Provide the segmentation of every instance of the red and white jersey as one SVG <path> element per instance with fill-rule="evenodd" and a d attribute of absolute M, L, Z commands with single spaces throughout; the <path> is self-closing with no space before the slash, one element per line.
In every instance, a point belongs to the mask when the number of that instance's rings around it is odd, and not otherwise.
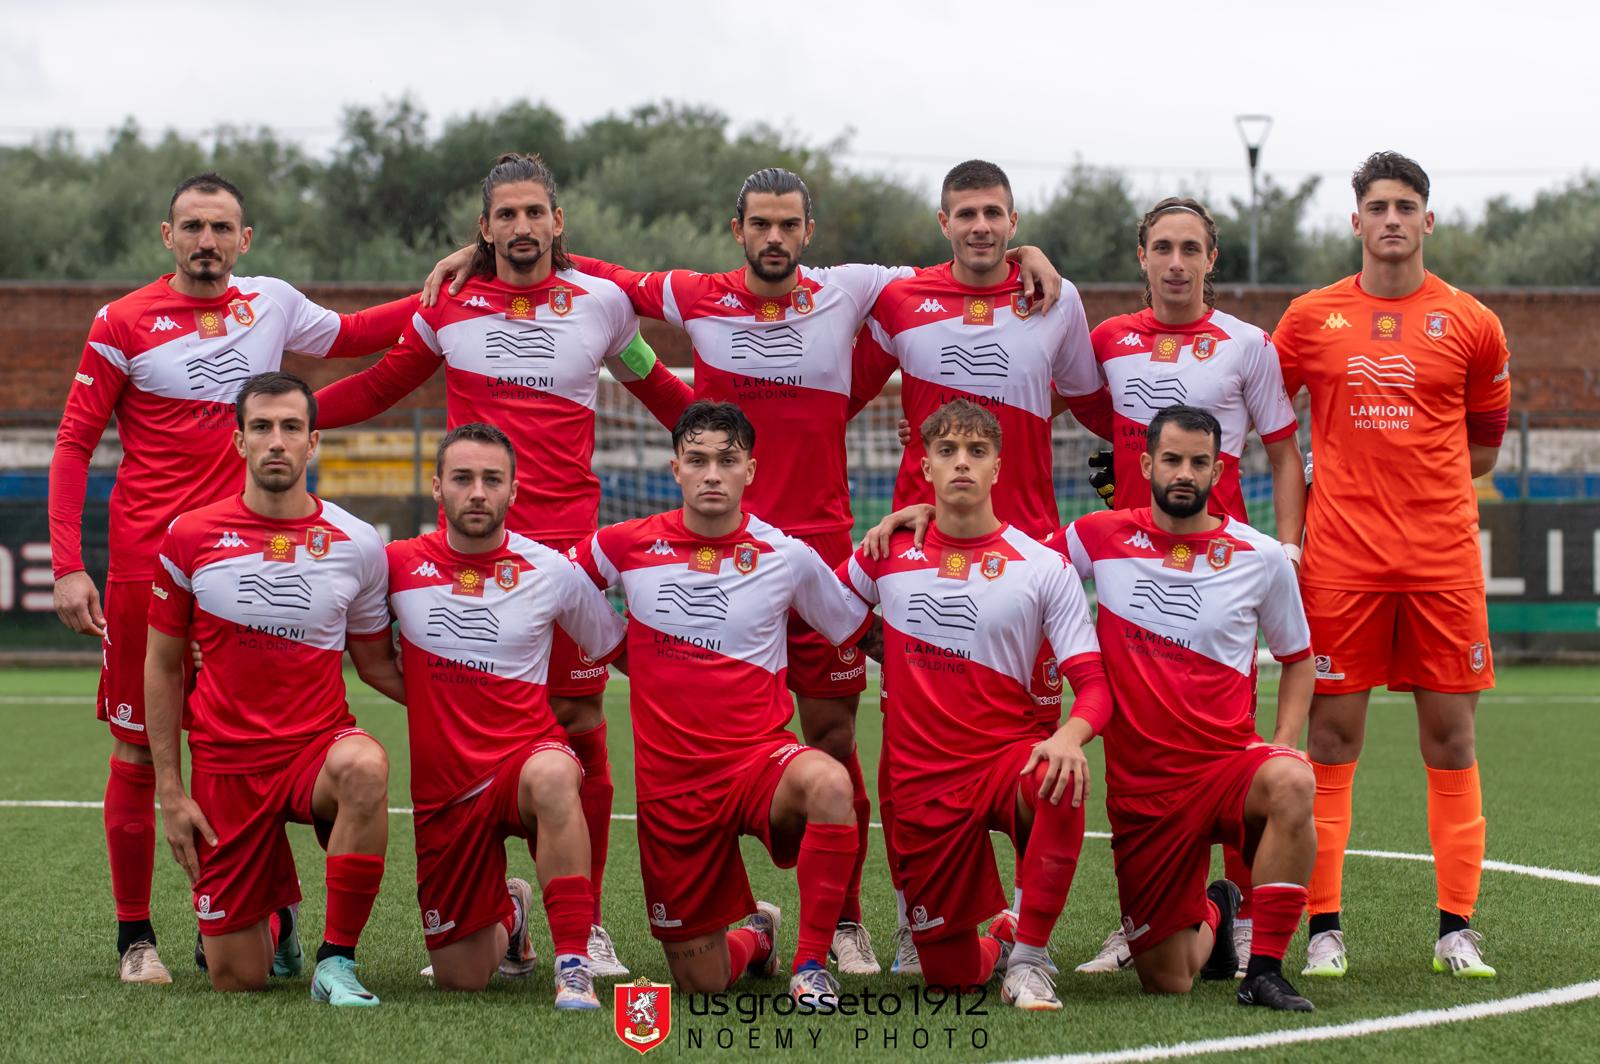
<path fill-rule="evenodd" d="M 67 398 L 51 473 L 50 517 L 53 564 L 57 577 L 82 568 L 80 524 L 89 457 L 114 413 L 123 451 L 110 501 L 110 581 L 151 578 L 156 551 L 166 526 L 179 514 L 238 494 L 243 484 L 244 464 L 233 444 L 235 395 L 251 375 L 280 369 L 284 350 L 317 357 L 348 357 L 373 353 L 390 343 L 415 299 L 383 305 L 355 315 L 341 315 L 313 303 L 287 282 L 267 277 L 234 277 L 223 295 L 202 300 L 180 294 L 170 287 L 171 273 L 99 309 Z"/>
<path fill-rule="evenodd" d="M 897 365 L 902 372 L 902 405 L 913 435 L 904 452 L 894 492 L 894 506 L 933 501 L 932 490 L 921 471 L 923 421 L 943 404 L 960 397 L 989 409 L 1001 423 L 1003 474 L 992 493 L 996 515 L 1030 535 L 1042 538 L 1061 526 L 1052 477 L 1051 417 L 1053 392 L 1074 400 L 1094 396 L 1102 386 L 1090 343 L 1083 305 L 1075 287 L 1064 280 L 1059 303 L 1044 315 L 1022 295 L 1020 268 L 1013 264 L 1005 284 L 977 289 L 958 283 L 948 262 L 892 283 L 879 298 L 869 321 L 869 335 L 862 338 L 858 381 L 866 393 L 875 393 Z"/>
<path fill-rule="evenodd" d="M 860 550 L 839 567 L 838 574 L 867 604 L 881 607 L 884 630 L 882 696 L 891 791 L 896 801 L 916 804 L 935 796 L 972 775 L 1018 741 L 1039 741 L 1055 731 L 1053 722 L 1040 722 L 1028 685 L 1043 641 L 1048 638 L 1063 672 L 1098 656 L 1099 649 L 1080 580 L 1059 554 L 1007 524 L 984 538 L 958 539 L 941 534 L 936 525 L 929 528 L 923 548 L 917 549 L 908 530 L 893 535 L 889 558 L 876 561 Z"/>
<path fill-rule="evenodd" d="M 795 707 L 785 684 L 788 620 L 791 609 L 835 645 L 850 647 L 841 654 L 840 669 L 860 668 L 855 642 L 865 630 L 869 612 L 837 579 L 813 549 L 750 514 L 734 534 L 716 539 L 701 538 L 686 530 L 680 510 L 604 527 L 578 549 L 578 562 L 598 587 L 622 586 L 629 613 L 627 649 L 638 796 L 641 800 L 667 797 L 700 788 L 740 770 L 752 745 L 782 736 Z"/>
<path fill-rule="evenodd" d="M 499 762 L 539 741 L 567 741 L 550 708 L 546 687 L 554 624 L 559 624 L 578 644 L 598 674 L 620 648 L 626 625 L 610 604 L 566 556 L 513 532 L 496 551 L 469 555 L 453 550 L 442 530 L 413 539 L 391 543 L 387 549 L 390 604 L 400 627 L 412 761 L 411 792 L 415 807 L 427 812 L 466 796 L 487 782 Z"/>
<path fill-rule="evenodd" d="M 1276 540 L 1243 523 L 1224 517 L 1221 527 L 1206 533 L 1173 537 L 1156 526 L 1147 508 L 1095 512 L 1079 519 L 1050 539 L 1050 545 L 1066 554 L 1082 579 L 1094 581 L 1098 605 L 1097 628 L 1117 710 L 1105 732 L 1108 793 L 1139 794 L 1162 790 L 1209 765 L 1215 757 L 1260 741 L 1255 729 L 1255 666 L 1258 630 L 1279 662 L 1297 661 L 1310 655 L 1310 635 L 1293 566 Z"/>
<path fill-rule="evenodd" d="M 1210 496 L 1210 512 L 1248 521 L 1239 475 L 1239 463 L 1249 431 L 1254 427 L 1264 444 L 1294 437 L 1298 422 L 1285 388 L 1277 355 L 1266 332 L 1214 308 L 1192 323 L 1174 326 L 1158 322 L 1149 307 L 1136 313 L 1116 316 L 1098 325 L 1091 335 L 1094 352 L 1110 390 L 1114 414 L 1115 508 L 1122 509 L 1151 505 L 1150 486 L 1141 471 L 1140 455 L 1146 452 L 1146 430 L 1157 412 L 1170 405 L 1185 404 L 1205 409 L 1219 420 L 1223 474 Z"/>
<path fill-rule="evenodd" d="M 852 529 L 845 434 L 853 383 L 852 343 L 873 304 L 890 281 L 913 274 L 912 269 L 853 264 L 827 268 L 799 267 L 795 289 L 777 298 L 754 295 L 746 286 L 742 269 L 712 275 L 683 270 L 641 273 L 578 256 L 578 262 L 619 282 L 640 314 L 683 326 L 692 340 L 694 357 L 694 399 L 737 403 L 754 426 L 759 474 L 743 495 L 743 509 L 792 534 L 801 535 Z"/>
<path fill-rule="evenodd" d="M 382 540 L 375 529 L 334 504 L 319 500 L 312 516 L 283 522 L 251 512 L 238 496 L 178 516 L 160 544 L 149 624 L 170 636 L 199 643 L 204 663 L 185 715 L 193 764 L 213 773 L 259 773 L 287 764 L 315 735 L 355 723 L 347 705 L 341 662 L 347 639 L 388 638 L 387 568 Z"/>

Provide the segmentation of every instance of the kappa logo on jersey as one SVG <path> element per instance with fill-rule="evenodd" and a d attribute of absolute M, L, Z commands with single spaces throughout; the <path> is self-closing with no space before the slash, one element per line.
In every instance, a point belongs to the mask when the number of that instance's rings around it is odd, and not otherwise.
<path fill-rule="evenodd" d="M 169 598 L 169 593 L 158 585 L 152 584 L 152 593 L 158 598 L 165 601 Z"/>
<path fill-rule="evenodd" d="M 154 321 L 150 329 L 150 333 L 174 331 L 179 328 L 178 324 L 170 317 L 165 315 L 160 315 Z"/>
<path fill-rule="evenodd" d="M 1351 323 L 1339 312 L 1334 312 L 1329 314 L 1320 328 L 1323 330 L 1333 330 L 1351 328 Z"/>
<path fill-rule="evenodd" d="M 938 299 L 930 297 L 924 299 L 915 310 L 916 313 L 945 313 L 946 309 Z"/>
<path fill-rule="evenodd" d="M 202 356 L 185 363 L 191 391 L 224 389 L 235 384 L 241 384 L 252 376 L 251 367 L 247 356 L 240 350 L 231 347 L 219 354 Z"/>
<path fill-rule="evenodd" d="M 314 526 L 306 531 L 305 545 L 308 555 L 319 560 L 327 556 L 331 548 L 332 536 L 328 530 L 319 526 Z"/>
<path fill-rule="evenodd" d="M 495 329 L 486 333 L 483 343 L 487 351 L 485 359 L 497 359 L 504 356 L 521 359 L 553 359 L 555 355 L 555 341 L 549 329 L 538 325 L 515 330 Z"/>
<path fill-rule="evenodd" d="M 992 301 L 985 297 L 964 296 L 963 317 L 963 323 L 969 325 L 992 325 L 994 321 L 994 305 Z"/>
<path fill-rule="evenodd" d="M 254 324 L 253 310 L 248 302 L 242 299 L 236 299 L 229 302 L 228 310 L 239 325 L 246 328 Z"/>
<path fill-rule="evenodd" d="M 1498 383 L 1509 379 L 1509 363 L 1505 363 L 1500 371 L 1492 379 L 1492 383 Z"/>
<path fill-rule="evenodd" d="M 645 1053 L 664 1043 L 672 1028 L 671 987 L 641 978 L 632 984 L 614 984 L 614 1030 L 623 1043 L 641 1053 Z M 673 921 L 674 926 L 682 921 Z"/>
<path fill-rule="evenodd" d="M 1202 603 L 1201 591 L 1194 584 L 1181 584 L 1167 585 L 1150 578 L 1142 578 L 1135 581 L 1130 597 L 1130 602 L 1134 610 L 1149 618 L 1150 613 L 1158 614 L 1168 620 L 1154 623 L 1183 628 L 1198 620 Z"/>
<path fill-rule="evenodd" d="M 1448 316 L 1441 312 L 1433 312 L 1427 314 L 1425 318 L 1425 334 L 1432 339 L 1440 339 L 1446 336 L 1448 324 Z"/>
<path fill-rule="evenodd" d="M 795 327 L 787 325 L 771 329 L 736 329 L 730 338 L 731 360 L 740 360 L 753 357 L 772 363 L 782 360 L 791 362 L 799 358 L 804 350 L 802 336 Z"/>
<path fill-rule="evenodd" d="M 518 585 L 520 576 L 520 567 L 515 560 L 503 560 L 496 563 L 495 571 L 496 575 L 496 583 L 502 590 L 511 591 Z"/>
<path fill-rule="evenodd" d="M 412 575 L 428 578 L 437 578 L 442 575 L 440 571 L 432 561 L 424 560 L 417 568 L 412 571 Z"/>
<path fill-rule="evenodd" d="M 795 287 L 791 297 L 791 303 L 796 312 L 803 315 L 808 314 L 814 309 L 815 305 L 809 290 L 803 287 Z"/>
<path fill-rule="evenodd" d="M 734 293 L 728 292 L 715 302 L 720 305 L 729 309 L 741 310 L 744 309 L 742 303 Z"/>
<path fill-rule="evenodd" d="M 1213 569 L 1219 571 L 1226 568 L 1230 564 L 1233 554 L 1233 543 L 1223 540 L 1219 540 L 1212 543 L 1209 547 L 1206 555 L 1208 563 Z"/>
<path fill-rule="evenodd" d="M 955 344 L 944 346 L 940 352 L 940 375 L 993 378 L 1004 380 L 1008 375 L 1009 353 L 998 343 L 984 343 L 970 350 Z"/>
<path fill-rule="evenodd" d="M 245 540 L 238 533 L 224 529 L 213 549 L 230 548 L 238 548 L 246 546 Z"/>
<path fill-rule="evenodd" d="M 1156 337 L 1151 353 L 1151 362 L 1174 363 L 1178 361 L 1182 346 L 1182 338 L 1174 334 L 1162 334 Z"/>
<path fill-rule="evenodd" d="M 282 562 L 293 562 L 295 557 L 296 545 L 292 537 L 284 532 L 277 532 L 268 537 L 263 553 L 263 559 L 267 561 Z"/>
<path fill-rule="evenodd" d="M 692 570 L 704 573 L 715 573 L 720 569 L 721 555 L 720 551 L 708 545 L 700 545 L 693 550 L 689 566 Z"/>
<path fill-rule="evenodd" d="M 105 304 L 96 312 L 96 320 L 108 320 L 109 304 Z"/>
<path fill-rule="evenodd" d="M 1127 382 L 1125 397 L 1125 406 L 1131 408 L 1136 402 L 1153 411 L 1159 411 L 1168 406 L 1183 403 L 1187 397 L 1187 388 L 1179 378 L 1159 378 L 1152 381 L 1137 377 L 1130 377 Z"/>
<path fill-rule="evenodd" d="M 86 386 L 93 386 L 95 377 L 80 372 L 75 372 L 74 377 L 75 381 Z"/>
<path fill-rule="evenodd" d="M 552 312 L 558 316 L 565 316 L 571 312 L 573 293 L 571 289 L 564 287 L 555 287 L 550 290 L 548 304 Z"/>
<path fill-rule="evenodd" d="M 674 581 L 666 581 L 658 588 L 655 613 L 673 618 L 677 623 L 697 627 L 710 627 L 721 624 L 726 620 L 731 605 L 728 595 L 720 588 L 713 585 L 696 586 Z"/>
<path fill-rule="evenodd" d="M 1487 644 L 1483 642 L 1474 642 L 1469 649 L 1469 666 L 1472 672 L 1481 673 L 1487 665 Z"/>
<path fill-rule="evenodd" d="M 1196 551 L 1187 544 L 1179 542 L 1173 545 L 1163 562 L 1164 567 L 1175 569 L 1188 572 L 1193 570 Z"/>
<path fill-rule="evenodd" d="M 937 595 L 927 592 L 916 592 L 909 597 L 906 617 L 911 625 L 923 628 L 934 627 L 947 638 L 966 639 L 976 632 L 979 613 L 978 605 L 972 596 L 963 594 Z"/>
<path fill-rule="evenodd" d="M 672 546 L 663 539 L 658 538 L 650 547 L 646 549 L 645 553 L 658 556 L 675 557 L 676 553 Z"/>
<path fill-rule="evenodd" d="M 534 317 L 534 305 L 530 296 L 518 294 L 511 297 L 507 300 L 505 315 L 508 320 L 527 320 Z"/>
<path fill-rule="evenodd" d="M 1352 387 L 1377 389 L 1380 394 L 1389 390 L 1408 390 L 1416 388 L 1416 369 L 1414 363 L 1402 353 L 1378 357 L 1359 355 L 1350 356 L 1347 361 L 1347 383 Z"/>
<path fill-rule="evenodd" d="M 991 581 L 1000 577 L 1004 571 L 1007 559 L 1003 553 L 997 550 L 985 552 L 981 557 L 979 571 L 984 578 Z"/>
<path fill-rule="evenodd" d="M 1202 334 L 1193 341 L 1192 352 L 1197 361 L 1206 361 L 1215 353 L 1217 341 L 1215 337 L 1209 334 Z"/>
<path fill-rule="evenodd" d="M 217 310 L 208 309 L 195 311 L 196 326 L 198 335 L 203 339 L 216 338 L 226 335 L 226 327 L 223 314 Z"/>
<path fill-rule="evenodd" d="M 901 552 L 898 557 L 904 560 L 916 561 L 920 562 L 926 560 L 926 555 L 922 549 L 912 546 Z"/>
<path fill-rule="evenodd" d="M 455 607 L 439 605 L 430 608 L 428 617 L 427 634 L 430 638 L 493 644 L 497 642 L 499 627 L 498 618 L 489 606 Z"/>
<path fill-rule="evenodd" d="M 452 590 L 453 595 L 473 597 L 481 597 L 483 593 L 484 578 L 482 573 L 469 566 L 460 569 L 455 573 L 454 584 Z"/>
<path fill-rule="evenodd" d="M 479 309 L 490 309 L 490 304 L 488 300 L 481 295 L 473 295 L 462 301 L 463 306 Z"/>
<path fill-rule="evenodd" d="M 970 561 L 964 551 L 945 550 L 941 556 L 939 570 L 939 577 L 966 581 L 970 572 Z"/>
<path fill-rule="evenodd" d="M 1153 551 L 1157 550 L 1146 532 L 1142 530 L 1137 530 L 1124 541 L 1124 545 L 1129 545 L 1137 548 Z"/>
<path fill-rule="evenodd" d="M 1117 342 L 1118 345 L 1134 348 L 1142 346 L 1142 341 L 1138 333 L 1130 331 L 1119 340 Z"/>
<path fill-rule="evenodd" d="M 754 544 L 742 543 L 734 547 L 733 556 L 735 569 L 741 573 L 746 574 L 753 573 L 757 567 L 759 556 L 759 550 Z"/>
<path fill-rule="evenodd" d="M 243 573 L 238 576 L 236 588 L 238 604 L 307 611 L 311 608 L 313 597 L 310 581 L 304 576 L 292 573 L 284 576 L 273 577 L 258 573 Z"/>
<path fill-rule="evenodd" d="M 1372 314 L 1371 337 L 1374 340 L 1395 342 L 1400 340 L 1402 335 L 1403 316 L 1402 312 L 1376 311 Z"/>

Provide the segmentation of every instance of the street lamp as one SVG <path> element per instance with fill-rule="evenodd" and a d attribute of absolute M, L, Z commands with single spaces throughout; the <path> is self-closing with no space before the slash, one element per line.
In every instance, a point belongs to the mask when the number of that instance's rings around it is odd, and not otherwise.
<path fill-rule="evenodd" d="M 1272 125 L 1272 116 L 1263 114 L 1236 115 L 1236 124 L 1246 148 L 1250 177 L 1250 217 L 1249 240 L 1248 279 L 1252 285 L 1259 283 L 1259 202 L 1257 176 L 1260 152 Z"/>

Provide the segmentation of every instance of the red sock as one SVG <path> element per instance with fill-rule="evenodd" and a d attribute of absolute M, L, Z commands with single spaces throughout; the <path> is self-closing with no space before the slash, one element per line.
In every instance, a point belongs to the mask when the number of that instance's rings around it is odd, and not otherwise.
<path fill-rule="evenodd" d="M 587 956 L 590 925 L 593 903 L 591 885 L 585 877 L 576 875 L 552 878 L 543 888 L 543 901 L 551 931 L 555 955 L 570 954 Z"/>
<path fill-rule="evenodd" d="M 729 989 L 745 974 L 749 965 L 759 958 L 763 958 L 775 948 L 775 944 L 765 935 L 750 927 L 742 927 L 727 932 L 726 939 L 730 965 Z"/>
<path fill-rule="evenodd" d="M 1001 946 L 998 941 L 987 936 L 979 936 L 975 929 L 964 933 L 948 936 L 932 941 L 916 943 L 926 985 L 955 988 L 977 986 L 988 982 L 1000 955 Z"/>
<path fill-rule="evenodd" d="M 1297 929 L 1309 895 L 1306 887 L 1295 884 L 1274 883 L 1261 885 L 1255 892 L 1260 907 L 1255 915 L 1250 953 L 1281 960 L 1293 935 Z"/>
<path fill-rule="evenodd" d="M 1242 895 L 1242 900 L 1235 919 L 1252 919 L 1252 902 L 1253 892 L 1249 867 L 1244 861 L 1242 854 L 1232 846 L 1226 844 L 1222 846 L 1224 862 L 1224 875 L 1239 888 Z"/>
<path fill-rule="evenodd" d="M 282 922 L 279 913 L 275 911 L 268 917 L 269 933 L 275 951 L 281 945 L 282 933 Z"/>
<path fill-rule="evenodd" d="M 860 892 L 863 868 L 867 857 L 871 807 L 858 752 L 853 750 L 845 764 L 852 784 L 852 802 L 856 818 L 857 840 L 855 859 L 845 891 L 840 920 L 860 923 L 862 919 L 860 903 Z"/>
<path fill-rule="evenodd" d="M 384 866 L 384 855 L 349 853 L 328 856 L 326 860 L 326 884 L 327 896 L 324 940 L 331 945 L 354 949 L 357 945 L 361 934 L 369 918 L 382 881 Z"/>
<path fill-rule="evenodd" d="M 1015 940 L 1025 945 L 1042 947 L 1046 945 L 1065 905 L 1081 848 L 1085 824 L 1084 808 L 1071 806 L 1070 796 L 1064 796 L 1058 805 L 1037 798 L 1037 793 L 1046 773 L 1046 766 L 1040 765 L 1032 776 L 1019 782 L 1024 799 L 1034 810 L 1034 821 L 1022 859 L 1019 881 L 1022 895 Z"/>
<path fill-rule="evenodd" d="M 584 732 L 568 733 L 569 743 L 579 758 L 584 774 L 580 787 L 580 800 L 589 834 L 591 857 L 589 881 L 593 896 L 591 923 L 601 924 L 601 895 L 609 841 L 609 828 L 613 805 L 614 790 L 608 753 L 606 723 L 602 722 L 598 727 Z"/>
<path fill-rule="evenodd" d="M 889 867 L 892 887 L 897 891 L 904 891 L 906 884 L 899 870 L 900 866 L 893 840 L 894 806 L 888 784 L 887 759 L 880 754 L 878 778 L 879 816 L 881 822 L 887 861 Z"/>
<path fill-rule="evenodd" d="M 807 823 L 800 847 L 797 868 L 800 908 L 798 947 L 793 960 L 793 971 L 809 962 L 826 963 L 827 956 L 856 862 L 859 831 L 857 823 L 844 825 Z"/>
<path fill-rule="evenodd" d="M 116 916 L 119 921 L 143 921 L 150 919 L 150 900 L 155 852 L 155 774 L 153 766 L 133 763 L 112 758 L 104 799 L 104 823 Z"/>

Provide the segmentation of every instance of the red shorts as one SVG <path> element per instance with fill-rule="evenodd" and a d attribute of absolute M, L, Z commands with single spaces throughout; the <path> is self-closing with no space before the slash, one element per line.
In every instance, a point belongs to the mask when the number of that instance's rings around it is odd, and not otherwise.
<path fill-rule="evenodd" d="M 203 935 L 222 935 L 251 927 L 301 898 L 293 855 L 284 826 L 289 822 L 312 824 L 324 849 L 333 824 L 313 819 L 311 807 L 314 784 L 332 744 L 351 735 L 369 736 L 360 728 L 348 727 L 328 731 L 309 742 L 289 765 L 271 771 L 251 774 L 218 774 L 199 769 L 192 771 L 191 794 L 219 838 L 215 848 L 196 838 L 201 875 L 192 888 L 194 905 Z"/>
<path fill-rule="evenodd" d="M 558 625 L 554 629 L 548 672 L 547 688 L 550 695 L 558 697 L 578 698 L 603 693 L 607 685 L 608 667 L 597 663 Z M 583 537 L 576 539 L 539 539 L 542 544 L 565 555 L 570 549 L 589 537 Z"/>
<path fill-rule="evenodd" d="M 1112 848 L 1124 931 L 1134 956 L 1146 951 L 1183 929 L 1200 924 L 1205 914 L 1205 887 L 1211 859 L 1210 846 L 1216 842 L 1246 854 L 1245 801 L 1256 774 L 1265 761 L 1278 756 L 1299 756 L 1283 748 L 1263 745 L 1216 758 L 1206 772 L 1175 781 L 1172 789 L 1152 794 L 1107 797 L 1107 809 L 1112 832 Z"/>
<path fill-rule="evenodd" d="M 789 736 L 753 750 L 739 773 L 699 790 L 665 798 L 638 802 L 637 813 L 638 842 L 645 901 L 652 935 L 663 941 L 683 941 L 726 928 L 756 910 L 741 856 L 739 838 L 742 834 L 760 839 L 778 868 L 792 868 L 797 861 L 802 836 L 773 833 L 770 818 L 772 801 L 786 767 L 795 757 L 809 749 Z"/>
<path fill-rule="evenodd" d="M 417 860 L 418 897 L 426 948 L 435 951 L 502 920 L 512 909 L 505 882 L 507 866 L 504 840 L 509 837 L 529 837 L 518 807 L 519 783 L 523 766 L 536 752 L 558 750 L 577 761 L 577 756 L 565 743 L 542 741 L 502 760 L 483 788 L 444 807 L 416 817 L 414 825 Z"/>
<path fill-rule="evenodd" d="M 802 697 L 843 700 L 859 696 L 866 688 L 866 657 L 855 645 L 837 647 L 803 621 L 796 612 L 791 611 L 788 619 L 787 666 L 787 686 Z M 835 568 L 852 554 L 854 546 L 848 531 L 838 531 L 796 536 L 815 550 L 830 568 Z"/>
<path fill-rule="evenodd" d="M 1030 680 L 1030 693 L 1033 699 L 1035 709 L 1033 716 L 1041 723 L 1048 726 L 1053 730 L 1059 726 L 1064 690 L 1064 682 L 1051 646 L 1047 640 L 1042 643 Z"/>
<path fill-rule="evenodd" d="M 1428 690 L 1451 693 L 1477 692 L 1495 686 L 1484 588 L 1424 591 L 1350 591 L 1302 586 L 1302 596 L 1311 632 L 1316 668 L 1316 693 L 1328 695 L 1363 691 L 1383 685 L 1394 691 Z"/>
<path fill-rule="evenodd" d="M 997 869 L 989 832 L 999 831 L 1018 843 L 1016 813 L 1021 770 L 1030 755 L 1034 741 L 1017 742 L 983 771 L 935 798 L 908 806 L 895 801 L 893 822 L 894 846 L 914 940 L 931 940 L 976 927 L 1006 907 L 1007 900 Z"/>

